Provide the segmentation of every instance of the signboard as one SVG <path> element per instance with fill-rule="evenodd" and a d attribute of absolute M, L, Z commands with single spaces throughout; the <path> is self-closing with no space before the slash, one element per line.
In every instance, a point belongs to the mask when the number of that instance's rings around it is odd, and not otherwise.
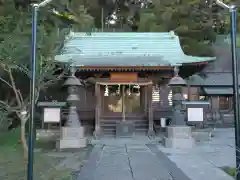
<path fill-rule="evenodd" d="M 138 79 L 138 74 L 134 72 L 114 72 L 110 73 L 110 80 L 116 82 L 136 82 Z"/>
<path fill-rule="evenodd" d="M 44 108 L 44 122 L 47 123 L 51 123 L 49 122 L 56 123 L 60 122 L 60 108 Z"/>
<path fill-rule="evenodd" d="M 202 122 L 204 120 L 203 115 L 203 108 L 188 108 L 187 114 L 188 116 L 188 121 L 193 122 Z"/>

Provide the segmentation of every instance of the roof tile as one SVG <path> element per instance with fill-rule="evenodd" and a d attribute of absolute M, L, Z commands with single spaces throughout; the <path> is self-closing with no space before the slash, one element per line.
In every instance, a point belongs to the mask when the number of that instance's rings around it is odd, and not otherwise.
<path fill-rule="evenodd" d="M 62 52 L 61 55 L 58 55 L 54 58 L 58 61 L 62 62 L 66 62 L 73 61 L 76 65 L 87 66 L 95 65 L 96 66 L 166 66 L 172 66 L 184 64 L 184 63 L 201 62 L 208 61 L 216 58 L 210 57 L 197 57 L 185 55 L 182 50 L 180 45 L 178 36 L 173 33 L 175 32 L 154 33 L 138 33 L 130 32 L 132 33 L 108 32 L 110 33 L 102 32 L 97 32 L 95 33 L 91 33 L 90 35 L 85 33 L 70 33 L 67 39 Z"/>

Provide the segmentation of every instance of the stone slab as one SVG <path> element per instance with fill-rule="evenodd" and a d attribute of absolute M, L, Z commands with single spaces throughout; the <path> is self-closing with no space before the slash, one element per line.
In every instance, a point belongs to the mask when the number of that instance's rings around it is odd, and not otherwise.
<path fill-rule="evenodd" d="M 235 145 L 234 136 L 234 128 L 217 128 L 214 132 L 214 136 L 209 139 L 210 140 L 196 142 L 196 147 L 188 149 L 180 149 L 166 148 L 161 145 L 158 145 L 158 149 L 160 150 L 173 162 L 186 174 L 193 180 L 233 180 L 233 178 L 229 176 L 219 167 L 227 166 L 232 167 L 236 167 L 235 150 L 234 143 Z M 203 130 L 201 131 L 208 131 L 208 129 Z"/>
<path fill-rule="evenodd" d="M 82 168 L 77 179 L 78 180 L 161 180 L 171 180 L 171 176 L 168 170 L 155 155 L 151 152 L 147 146 L 143 145 L 118 145 L 114 146 L 104 146 L 95 158 L 93 163 L 91 155 L 96 153 L 94 151 L 96 147 L 94 147 L 93 153 L 91 153 L 89 160 Z M 178 178 L 174 180 L 189 180 L 187 179 L 178 179 Z"/>
<path fill-rule="evenodd" d="M 172 154 L 169 156 L 170 160 L 177 164 L 177 166 L 181 168 L 181 170 L 185 173 L 193 180 L 233 180 L 233 178 L 229 176 L 229 175 L 219 168 L 215 166 L 209 162 L 206 161 L 201 157 L 195 153 L 196 154 L 188 154 L 182 155 L 176 154 Z"/>
<path fill-rule="evenodd" d="M 68 139 L 64 138 L 66 139 L 61 139 L 58 141 L 57 141 L 56 145 L 57 149 L 76 149 L 83 148 L 87 146 L 87 139 L 85 138 L 80 139 L 76 139 L 70 138 L 72 139 Z"/>
<path fill-rule="evenodd" d="M 134 134 L 135 129 L 134 127 L 134 123 L 127 121 L 123 121 L 116 124 L 116 137 L 132 137 Z"/>
<path fill-rule="evenodd" d="M 63 139 L 68 138 L 72 138 L 79 139 L 84 138 L 84 127 L 80 126 L 82 127 L 62 127 L 61 130 L 60 138 Z"/>
<path fill-rule="evenodd" d="M 184 138 L 186 139 L 182 138 L 183 139 L 177 138 L 170 138 L 164 137 L 164 146 L 167 148 L 191 148 L 195 147 L 195 140 L 192 138 Z"/>
<path fill-rule="evenodd" d="M 155 144 L 147 144 L 148 148 L 150 149 L 152 153 L 156 155 L 160 161 L 164 164 L 164 167 L 168 169 L 171 175 L 171 178 L 168 180 L 193 180 L 189 178 L 186 173 L 184 173 L 181 169 L 181 167 L 178 167 L 174 162 L 170 160 L 168 156 L 160 150 L 158 148 Z M 169 151 L 169 148 L 165 148 L 168 149 Z"/>
<path fill-rule="evenodd" d="M 192 137 L 192 132 L 191 127 L 187 126 L 169 126 L 168 128 L 167 126 L 166 133 L 166 137 L 169 138 L 178 138 L 183 139 L 187 138 Z"/>

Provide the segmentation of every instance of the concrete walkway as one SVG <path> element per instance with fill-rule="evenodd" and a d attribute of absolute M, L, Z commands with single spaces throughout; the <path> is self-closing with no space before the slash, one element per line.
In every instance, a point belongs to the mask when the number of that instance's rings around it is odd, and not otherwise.
<path fill-rule="evenodd" d="M 166 156 L 162 159 L 157 153 L 156 155 L 157 146 L 155 145 L 145 146 L 147 145 L 134 145 L 127 144 L 123 145 L 110 145 L 104 146 L 96 145 L 93 151 L 87 164 L 84 165 L 78 177 L 78 180 L 174 180 L 190 180 L 180 169 L 174 166 L 175 169 L 169 168 L 170 166 L 166 165 L 167 163 L 171 163 Z"/>
<path fill-rule="evenodd" d="M 158 140 L 152 140 L 145 136 L 137 136 L 133 138 L 122 138 L 118 139 L 112 138 L 104 138 L 100 140 L 91 141 L 95 146 L 86 164 L 82 168 L 77 180 L 233 180 L 233 178 L 228 175 L 219 168 L 226 166 L 235 167 L 234 133 L 233 129 L 217 129 L 214 133 L 214 137 L 209 140 L 202 140 L 198 141 L 196 147 L 191 149 L 172 149 L 164 148 L 161 144 L 157 144 Z"/>
<path fill-rule="evenodd" d="M 158 149 L 166 155 L 173 162 L 189 177 L 193 180 L 232 180 L 234 179 L 220 169 L 225 166 L 234 167 L 236 166 L 235 160 L 234 133 L 234 129 L 230 128 L 225 129 L 218 129 L 213 133 L 214 137 L 208 140 L 200 140 L 194 148 L 190 149 L 174 149 L 166 148 L 161 145 L 158 145 Z"/>

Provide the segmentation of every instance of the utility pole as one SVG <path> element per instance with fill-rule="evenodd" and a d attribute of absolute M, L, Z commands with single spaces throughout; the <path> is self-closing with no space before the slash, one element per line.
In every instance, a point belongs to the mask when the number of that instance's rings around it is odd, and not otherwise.
<path fill-rule="evenodd" d="M 239 103 L 239 92 L 238 73 L 238 63 L 236 49 L 237 49 L 236 44 L 236 39 L 237 13 L 237 9 L 235 5 L 228 5 L 219 0 L 217 0 L 216 3 L 218 5 L 221 7 L 229 10 L 231 17 L 231 44 L 232 64 L 232 69 L 233 89 L 233 105 L 234 109 L 235 129 L 235 138 L 236 158 L 236 180 L 240 180 L 239 165 L 240 167 L 240 130 Z"/>
<path fill-rule="evenodd" d="M 40 8 L 45 6 L 53 0 L 46 0 L 38 4 L 32 4 L 32 32 L 31 51 L 31 76 L 30 91 L 30 95 L 31 101 L 30 99 L 31 104 L 30 111 L 29 128 L 28 145 L 28 157 L 27 176 L 27 180 L 33 180 L 33 162 L 34 156 L 33 158 L 34 152 L 34 136 L 35 138 L 34 131 L 34 127 L 35 107 L 35 97 L 36 77 L 36 66 L 37 40 L 37 19 L 38 11 Z"/>

